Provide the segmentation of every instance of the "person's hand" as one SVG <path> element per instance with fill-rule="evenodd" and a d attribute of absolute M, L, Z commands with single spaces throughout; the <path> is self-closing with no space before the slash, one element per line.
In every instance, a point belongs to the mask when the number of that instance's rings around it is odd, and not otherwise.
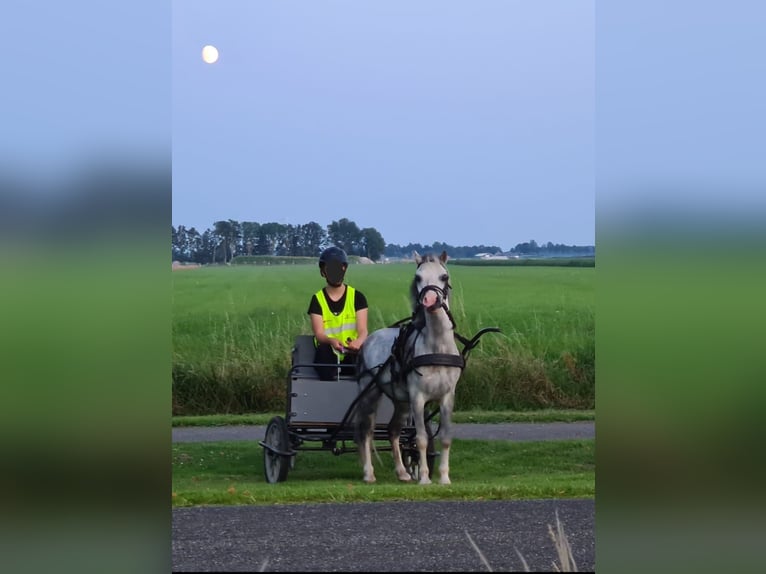
<path fill-rule="evenodd" d="M 353 353 L 355 353 L 359 352 L 361 346 L 358 342 L 358 340 L 355 340 L 347 339 L 346 345 L 345 345 L 347 350 Z"/>
<path fill-rule="evenodd" d="M 345 351 L 344 345 L 343 345 L 341 341 L 337 339 L 331 338 L 330 340 L 330 344 L 332 348 L 336 351 L 340 353 L 344 353 Z"/>

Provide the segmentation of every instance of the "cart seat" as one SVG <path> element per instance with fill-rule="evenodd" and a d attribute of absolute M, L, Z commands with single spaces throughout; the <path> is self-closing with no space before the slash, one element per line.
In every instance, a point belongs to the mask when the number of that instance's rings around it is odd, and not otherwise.
<path fill-rule="evenodd" d="M 315 349 L 313 335 L 298 335 L 292 352 L 292 376 L 295 378 L 318 378 L 318 374 L 315 368 Z M 356 380 L 355 376 L 342 374 L 339 378 L 343 380 Z"/>

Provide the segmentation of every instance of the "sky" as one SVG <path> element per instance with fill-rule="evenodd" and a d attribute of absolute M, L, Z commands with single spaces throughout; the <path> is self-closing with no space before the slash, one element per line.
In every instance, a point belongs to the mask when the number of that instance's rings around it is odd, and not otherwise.
<path fill-rule="evenodd" d="M 221 219 L 302 225 L 313 221 L 324 227 L 342 218 L 379 231 L 387 243 L 408 244 L 494 245 L 506 250 L 529 240 L 577 245 L 595 245 L 594 124 L 594 1 L 388 1 L 384 2 L 251 0 L 175 0 L 172 5 L 172 224 L 205 230 Z M 207 43 L 219 48 L 219 60 L 205 64 L 200 53 Z"/>

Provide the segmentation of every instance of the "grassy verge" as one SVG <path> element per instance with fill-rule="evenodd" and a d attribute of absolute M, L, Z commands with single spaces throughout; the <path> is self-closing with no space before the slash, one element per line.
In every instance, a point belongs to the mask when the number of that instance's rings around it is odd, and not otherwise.
<path fill-rule="evenodd" d="M 595 421 L 595 410 L 559 410 L 545 409 L 536 411 L 521 412 L 509 411 L 471 411 L 455 412 L 452 419 L 457 423 L 480 423 L 529 422 L 533 423 Z M 275 413 L 248 414 L 183 416 L 172 416 L 172 427 L 209 426 L 254 425 L 265 425 L 277 414 L 284 416 L 284 413 Z"/>
<path fill-rule="evenodd" d="M 377 482 L 369 486 L 361 481 L 361 470 L 355 452 L 334 457 L 329 451 L 301 452 L 285 483 L 268 484 L 263 477 L 263 449 L 256 444 L 245 442 L 195 443 L 175 443 L 172 450 L 172 505 L 176 507 L 213 504 L 237 505 L 332 502 L 519 499 L 558 498 L 589 498 L 595 496 L 595 440 L 522 442 L 463 440 L 454 442 L 451 452 L 451 485 L 400 483 L 394 476 L 391 452 L 381 452 L 375 462 Z"/>

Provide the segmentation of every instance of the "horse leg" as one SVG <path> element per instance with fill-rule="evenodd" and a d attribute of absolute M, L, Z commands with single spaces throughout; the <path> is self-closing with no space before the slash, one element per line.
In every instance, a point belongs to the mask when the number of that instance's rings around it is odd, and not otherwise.
<path fill-rule="evenodd" d="M 399 480 L 407 482 L 413 480 L 403 463 L 400 442 L 402 429 L 406 421 L 408 410 L 401 402 L 395 402 L 394 412 L 388 426 L 389 439 L 392 447 L 392 452 L 395 468 L 395 472 Z"/>
<path fill-rule="evenodd" d="M 440 413 L 441 425 L 440 434 L 441 438 L 440 442 L 442 448 L 439 467 L 440 477 L 439 484 L 451 484 L 449 476 L 449 457 L 452 438 L 452 430 L 451 415 L 453 410 L 454 400 L 454 394 L 450 393 L 444 397 L 440 403 Z"/>
<path fill-rule="evenodd" d="M 361 462 L 363 469 L 363 481 L 366 483 L 374 483 L 376 479 L 374 474 L 374 470 L 372 462 L 371 450 L 375 423 L 374 414 L 365 419 L 369 421 L 366 425 L 368 427 L 364 435 L 362 447 L 360 450 L 361 458 Z"/>
<path fill-rule="evenodd" d="M 428 436 L 424 419 L 425 399 L 420 393 L 411 403 L 411 413 L 416 429 L 416 444 L 419 454 L 419 467 L 420 477 L 419 484 L 423 485 L 431 483 L 427 461 Z"/>
<path fill-rule="evenodd" d="M 377 406 L 380 395 L 373 390 L 372 394 L 358 404 L 359 410 L 356 417 L 355 438 L 359 452 L 360 460 L 363 470 L 363 481 L 366 483 L 374 483 L 376 480 L 372 460 L 372 443 L 374 435 L 375 421 Z"/>

